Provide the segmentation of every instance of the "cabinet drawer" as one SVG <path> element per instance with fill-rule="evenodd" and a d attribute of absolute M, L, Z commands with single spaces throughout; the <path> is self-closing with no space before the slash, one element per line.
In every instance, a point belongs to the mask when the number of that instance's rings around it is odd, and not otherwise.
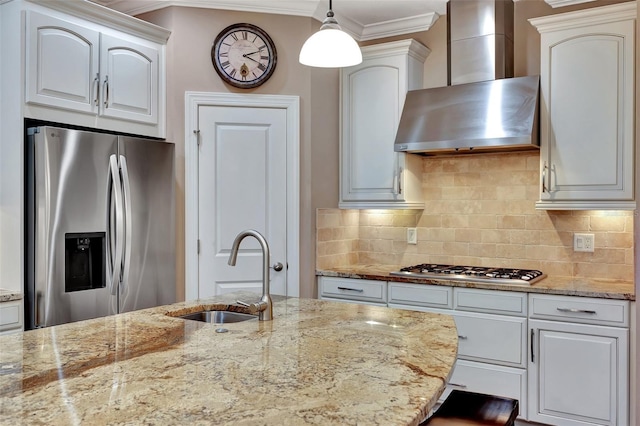
<path fill-rule="evenodd" d="M 527 385 L 526 369 L 513 368 L 462 360 L 458 360 L 448 384 L 441 398 L 442 402 L 453 389 L 460 389 L 465 391 L 481 393 L 516 399 L 519 401 L 519 418 L 526 418 L 527 408 L 527 399 L 526 395 Z"/>
<path fill-rule="evenodd" d="M 477 289 L 459 288 L 454 288 L 454 309 L 459 310 L 521 316 L 526 316 L 527 312 L 527 297 L 526 293 L 507 291 L 497 291 Z"/>
<path fill-rule="evenodd" d="M 23 300 L 16 300 L 12 301 L 0 303 L 0 331 L 12 330 L 17 329 L 21 329 L 23 323 L 22 306 Z"/>
<path fill-rule="evenodd" d="M 540 295 L 531 295 L 529 299 L 529 309 L 531 318 L 555 320 L 583 323 L 627 327 L 629 323 L 629 301 L 588 298 L 564 296 Z"/>
<path fill-rule="evenodd" d="M 386 303 L 386 282 L 373 280 L 348 279 L 329 277 L 321 277 L 319 280 L 320 294 L 321 298 L 324 297 L 377 302 Z"/>
<path fill-rule="evenodd" d="M 452 309 L 452 287 L 401 283 L 390 282 L 388 286 L 388 297 L 389 303 L 393 303 L 407 305 L 425 306 L 446 309 Z"/>
<path fill-rule="evenodd" d="M 526 318 L 484 314 L 468 314 L 463 312 L 453 311 L 459 337 L 458 346 L 458 358 L 497 363 L 511 366 L 522 367 L 526 366 Z"/>

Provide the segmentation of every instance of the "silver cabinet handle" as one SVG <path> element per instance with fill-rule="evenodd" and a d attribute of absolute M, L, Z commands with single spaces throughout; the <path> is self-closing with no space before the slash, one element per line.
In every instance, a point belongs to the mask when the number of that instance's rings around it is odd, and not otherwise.
<path fill-rule="evenodd" d="M 103 84 L 103 91 L 105 95 L 104 103 L 104 107 L 107 108 L 108 108 L 109 100 L 109 87 L 108 76 L 105 76 L 105 80 Z"/>
<path fill-rule="evenodd" d="M 283 270 L 284 266 L 281 262 L 277 262 L 271 267 L 275 270 L 274 271 L 278 272 Z"/>
<path fill-rule="evenodd" d="M 546 175 L 548 167 L 546 162 L 545 162 L 543 167 L 542 174 L 542 192 L 544 193 L 548 192 L 548 190 L 546 186 Z"/>
<path fill-rule="evenodd" d="M 458 335 L 458 338 L 461 340 L 466 340 L 469 338 L 465 335 Z"/>
<path fill-rule="evenodd" d="M 344 287 L 338 287 L 338 290 L 349 291 L 353 291 L 357 292 L 362 293 L 365 291 L 363 289 L 359 289 Z"/>
<path fill-rule="evenodd" d="M 535 333 L 534 329 L 531 329 L 530 335 L 531 335 L 530 343 L 530 347 L 531 361 L 533 364 L 534 360 L 534 343 Z"/>
<path fill-rule="evenodd" d="M 557 307 L 556 309 L 561 312 L 576 313 L 593 314 L 591 315 L 598 313 L 594 310 L 586 310 L 582 309 L 570 308 Z"/>
<path fill-rule="evenodd" d="M 96 77 L 94 79 L 94 86 L 95 90 L 94 103 L 95 106 L 99 106 L 99 96 L 100 86 L 99 82 L 100 78 L 99 73 L 96 73 Z"/>
<path fill-rule="evenodd" d="M 399 168 L 398 177 L 398 194 L 401 195 L 402 193 L 403 187 L 402 189 L 402 184 L 403 168 Z"/>

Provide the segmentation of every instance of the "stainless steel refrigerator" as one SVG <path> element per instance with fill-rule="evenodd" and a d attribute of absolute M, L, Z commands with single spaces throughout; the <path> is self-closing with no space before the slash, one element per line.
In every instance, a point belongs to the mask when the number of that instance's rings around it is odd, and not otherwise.
<path fill-rule="evenodd" d="M 45 126 L 27 128 L 26 161 L 26 239 L 27 261 L 26 270 L 25 329 L 31 329 L 93 318 L 175 302 L 175 280 L 174 145 L 168 142 Z"/>

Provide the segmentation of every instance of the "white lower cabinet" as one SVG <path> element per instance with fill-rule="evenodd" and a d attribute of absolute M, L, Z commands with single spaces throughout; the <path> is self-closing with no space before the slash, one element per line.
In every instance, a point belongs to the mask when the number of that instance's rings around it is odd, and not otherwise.
<path fill-rule="evenodd" d="M 364 304 L 379 306 L 387 306 L 387 283 L 384 281 L 341 278 L 334 277 L 318 277 L 318 295 L 321 300 L 332 300 L 342 302 Z"/>
<path fill-rule="evenodd" d="M 619 327 L 596 325 L 611 322 L 611 313 L 616 311 L 613 307 L 617 304 L 620 312 L 628 312 L 628 301 L 609 301 L 585 298 L 530 295 L 531 318 L 564 315 L 560 321 L 544 319 L 530 319 L 530 354 L 528 366 L 529 384 L 529 420 L 554 425 L 617 425 L 624 426 L 629 424 L 629 342 L 628 315 L 626 321 L 621 321 Z M 553 310 L 547 309 L 552 303 L 557 307 Z M 573 317 L 582 323 L 571 322 Z M 584 303 L 591 305 L 585 309 Z"/>
<path fill-rule="evenodd" d="M 320 299 L 447 314 L 454 316 L 458 333 L 458 360 L 441 401 L 454 389 L 458 389 L 517 399 L 519 403 L 519 420 L 558 426 L 630 426 L 630 305 L 629 301 L 570 296 L 560 296 L 519 292 L 353 279 L 318 277 Z"/>
<path fill-rule="evenodd" d="M 9 334 L 22 331 L 23 325 L 23 300 L 14 300 L 0 303 L 0 334 Z"/>
<path fill-rule="evenodd" d="M 458 359 L 446 390 L 441 397 L 441 402 L 455 388 L 469 391 L 513 398 L 519 401 L 520 419 L 526 419 L 527 407 L 527 380 L 526 359 L 527 337 L 527 312 L 526 293 L 508 292 L 441 286 L 388 282 L 388 307 L 442 313 L 453 315 L 458 333 Z"/>

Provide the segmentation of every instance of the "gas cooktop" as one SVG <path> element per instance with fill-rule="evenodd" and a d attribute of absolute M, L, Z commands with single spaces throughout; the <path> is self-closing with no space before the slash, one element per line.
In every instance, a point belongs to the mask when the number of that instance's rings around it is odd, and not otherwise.
<path fill-rule="evenodd" d="M 541 280 L 547 276 L 540 271 L 534 270 L 488 267 L 466 266 L 434 264 L 421 264 L 402 268 L 398 271 L 391 272 L 390 275 L 417 278 L 430 278 L 472 282 L 525 285 L 529 285 Z"/>

